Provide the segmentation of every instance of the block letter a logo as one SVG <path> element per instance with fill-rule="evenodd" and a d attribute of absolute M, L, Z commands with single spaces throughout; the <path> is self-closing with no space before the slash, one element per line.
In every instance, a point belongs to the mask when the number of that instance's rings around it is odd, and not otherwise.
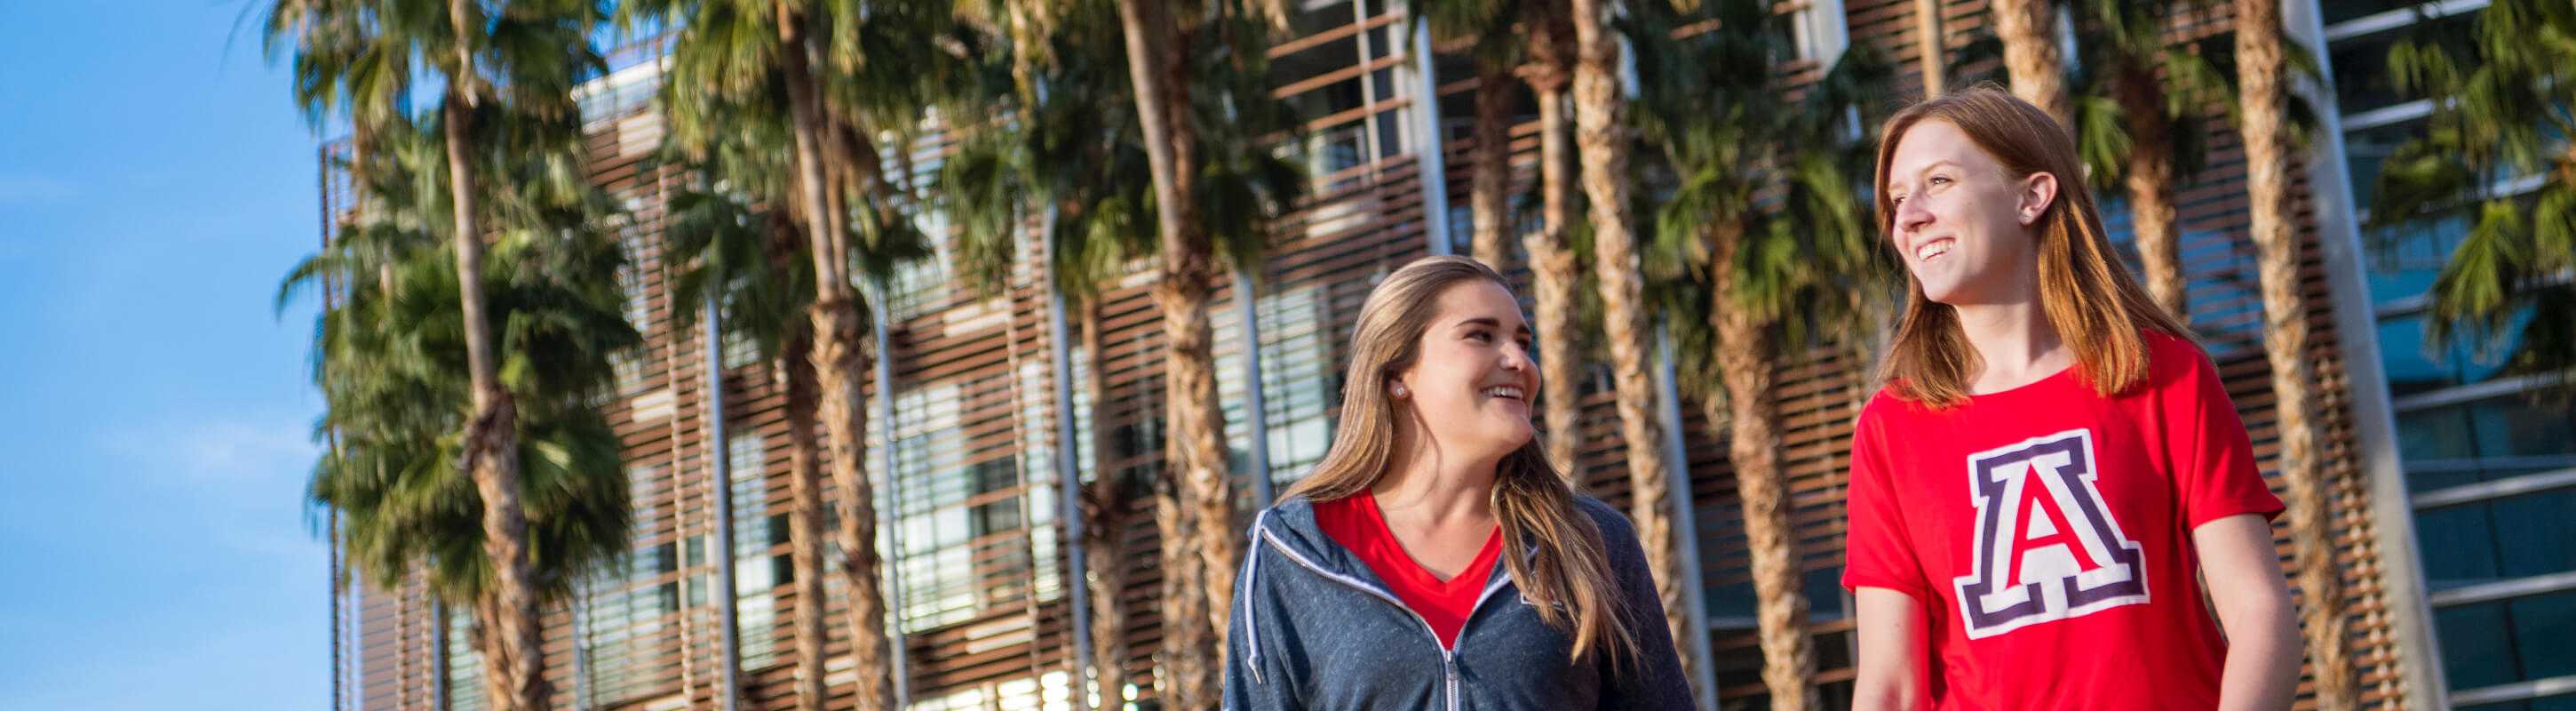
<path fill-rule="evenodd" d="M 2124 535 L 2095 486 L 2093 447 L 2088 429 L 2075 429 L 1970 455 L 1967 465 L 1979 525 L 1973 574 L 1954 578 L 1966 634 L 1971 638 L 1987 638 L 2031 625 L 2080 616 L 2117 606 L 2149 602 L 2149 591 L 2139 545 Z"/>

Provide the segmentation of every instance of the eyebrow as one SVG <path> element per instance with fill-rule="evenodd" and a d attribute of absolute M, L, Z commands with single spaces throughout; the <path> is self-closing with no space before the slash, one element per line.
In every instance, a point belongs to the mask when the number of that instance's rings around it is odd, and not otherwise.
<path fill-rule="evenodd" d="M 1463 327 L 1481 326 L 1499 329 L 1501 325 L 1498 319 L 1490 317 L 1476 317 L 1462 321 L 1458 326 Z M 1518 333 L 1532 333 L 1531 329 L 1524 323 L 1518 329 Z"/>
<path fill-rule="evenodd" d="M 1906 180 L 1905 174 L 1890 171 L 1886 178 L 1888 192 L 1894 194 L 1886 197 L 1903 194 L 1907 192 L 1895 189 L 1901 187 L 1909 188 L 1914 187 L 1910 182 L 1900 182 Z M 1941 158 L 1914 171 L 1917 175 L 1930 172 L 1935 169 L 1946 165 L 1955 169 L 1961 167 L 1955 161 Z"/>
<path fill-rule="evenodd" d="M 1946 165 L 1955 168 L 1960 167 L 1955 161 L 1948 159 L 1941 159 L 1925 165 L 1913 172 L 1919 174 L 1929 172 L 1935 169 Z M 1894 182 L 1900 174 L 1896 173 L 1891 173 L 1889 181 Z"/>

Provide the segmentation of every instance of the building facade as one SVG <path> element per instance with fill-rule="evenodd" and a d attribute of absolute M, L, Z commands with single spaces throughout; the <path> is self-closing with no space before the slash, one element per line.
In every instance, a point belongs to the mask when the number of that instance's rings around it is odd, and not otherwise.
<path fill-rule="evenodd" d="M 2519 397 L 2532 383 L 2495 377 L 2468 354 L 2425 351 L 2422 293 L 2463 226 L 2447 220 L 2363 234 L 2376 162 L 2418 126 L 2429 105 L 2395 101 L 2381 57 L 2389 40 L 2422 23 L 2461 23 L 2484 3 L 2453 0 L 2420 17 L 2409 3 L 2289 1 L 2289 33 L 2323 59 L 2329 81 L 2306 94 L 2328 126 L 2297 185 L 2305 285 L 2327 425 L 2326 468 L 2363 700 L 2373 707 L 2535 709 L 2576 707 L 2576 501 L 2576 437 L 2566 407 L 2538 408 Z M 1076 704 L 1062 456 L 1080 479 L 1156 472 L 1163 435 L 1159 327 L 1142 268 L 1100 300 L 1098 361 L 1084 355 L 1069 324 L 1051 317 L 1043 276 L 1023 266 L 1003 294 L 987 298 L 957 287 L 941 252 L 866 290 L 886 309 L 882 377 L 871 379 L 870 463 L 879 488 L 892 628 L 903 636 L 901 691 L 913 709 L 1058 709 Z M 612 73 L 581 89 L 596 179 L 629 209 L 629 314 L 650 345 L 618 365 L 618 393 L 602 406 L 625 438 L 635 506 L 634 555 L 547 613 L 549 676 L 565 709 L 715 709 L 722 658 L 716 564 L 731 556 L 744 708 L 791 706 L 795 605 L 825 604 L 832 708 L 845 708 L 853 679 L 836 600 L 798 601 L 789 582 L 784 394 L 748 343 L 708 338 L 704 319 L 685 329 L 664 286 L 659 226 L 683 175 L 647 160 L 661 144 L 657 56 L 651 46 L 627 50 Z M 1529 98 L 1508 136 L 1475 136 L 1468 120 L 1475 74 L 1465 58 L 1436 54 L 1394 0 L 1307 0 L 1270 53 L 1276 89 L 1310 121 L 1299 145 L 1282 148 L 1310 173 L 1310 195 L 1281 224 L 1269 262 L 1221 291 L 1214 309 L 1226 430 L 1248 512 L 1256 478 L 1284 486 L 1320 458 L 1330 442 L 1349 327 L 1374 280 L 1420 254 L 1465 249 L 1470 148 L 1479 140 L 1508 140 L 1520 183 L 1535 181 L 1536 125 Z M 1868 392 L 1860 357 L 1822 351 L 1783 367 L 1774 390 L 1824 696 L 1847 707 L 1855 639 L 1849 599 L 1839 586 L 1849 425 Z M 2208 168 L 2178 191 L 2193 318 L 2269 466 L 2277 445 L 2239 154 L 2232 127 L 2211 123 Z M 352 592 L 341 640 L 357 652 L 335 672 L 359 709 L 484 708 L 463 615 L 443 614 L 414 586 Z M 1722 438 L 1687 401 L 1668 427 L 1681 432 L 1713 697 L 1730 709 L 1764 696 L 1740 512 Z M 1914 0 L 1811 0 L 1782 4 L 1801 56 L 1773 70 L 1806 79 L 1853 47 L 1881 51 L 1904 69 L 1892 105 L 1919 94 Z M 1115 537 L 1125 570 L 1123 645 L 1094 652 L 1125 660 L 1131 684 L 1087 705 L 1151 704 L 1159 582 L 1149 501 L 1135 501 Z M 1586 387 L 1577 471 L 1606 502 L 1628 506 L 1612 393 L 1598 374 Z M 949 149 L 934 138 L 886 154 L 917 191 Z M 1982 0 L 1942 1 L 1945 46 L 1964 48 L 1983 25 Z M 2227 32 L 2224 16 L 2175 24 L 2176 39 Z M 325 174 L 325 215 L 346 207 L 346 179 Z M 712 550 L 718 527 L 730 526 L 732 550 Z M 920 216 L 926 234 L 947 233 L 936 213 Z M 730 491 L 730 510 L 718 510 L 714 486 Z"/>

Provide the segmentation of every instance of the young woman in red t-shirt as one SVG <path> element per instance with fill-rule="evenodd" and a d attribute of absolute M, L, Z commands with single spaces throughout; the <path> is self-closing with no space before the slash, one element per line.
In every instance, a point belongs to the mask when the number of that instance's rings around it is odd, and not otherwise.
<path fill-rule="evenodd" d="M 1539 374 L 1526 349 L 1532 333 L 1501 276 L 1471 258 L 1433 257 L 1412 262 L 1383 279 L 1360 308 L 1334 443 L 1312 472 L 1256 518 L 1229 616 L 1224 706 L 1228 711 L 1681 709 L 1692 704 L 1636 535 L 1625 518 L 1601 502 L 1574 494 L 1548 462 L 1531 426 L 1530 398 L 1539 392 Z"/>
<path fill-rule="evenodd" d="M 1855 592 L 1858 620 L 1857 709 L 2281 709 L 2292 700 L 2300 657 L 2299 637 L 2267 520 L 2282 510 L 2257 471 L 2246 432 L 2207 357 L 2176 320 L 2159 309 L 2118 262 L 2081 175 L 2073 139 L 2050 115 L 1997 89 L 1982 87 L 1917 104 L 1889 119 L 1881 135 L 1874 190 L 1880 219 L 1908 270 L 1909 303 L 1881 372 L 1884 386 L 1862 410 L 1853 443 L 1845 585 Z M 2205 604 L 2194 576 L 2208 584 Z"/>

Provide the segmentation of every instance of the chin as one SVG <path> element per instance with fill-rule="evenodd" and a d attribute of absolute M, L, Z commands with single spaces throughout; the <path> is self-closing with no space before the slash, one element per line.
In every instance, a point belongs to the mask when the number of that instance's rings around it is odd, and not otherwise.
<path fill-rule="evenodd" d="M 1936 286 L 1929 284 L 1924 284 L 1922 290 L 1925 297 L 1929 301 L 1946 305 L 1956 305 L 1966 289 L 1957 284 L 1947 284 Z"/>

